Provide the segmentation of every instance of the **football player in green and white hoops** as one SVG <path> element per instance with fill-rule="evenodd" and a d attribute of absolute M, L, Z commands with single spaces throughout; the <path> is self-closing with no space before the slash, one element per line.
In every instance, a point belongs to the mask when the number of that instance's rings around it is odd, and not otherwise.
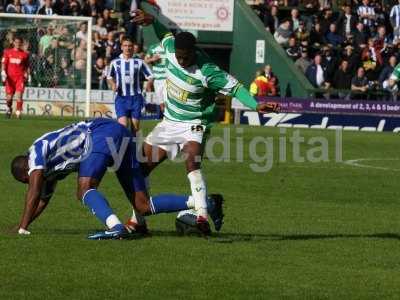
<path fill-rule="evenodd" d="M 190 32 L 181 32 L 175 36 L 153 16 L 141 10 L 137 10 L 133 21 L 139 24 L 146 25 L 153 24 L 155 31 L 161 42 L 161 46 L 165 52 L 166 79 L 165 83 L 166 87 L 164 118 L 145 139 L 144 152 L 147 160 L 144 166 L 145 175 L 149 175 L 154 168 L 168 157 L 172 160 L 180 151 L 184 154 L 187 172 L 192 194 L 189 201 L 193 201 L 197 218 L 197 226 L 206 236 L 211 232 L 208 221 L 206 184 L 201 169 L 201 159 L 208 126 L 215 120 L 215 94 L 219 93 L 230 96 L 235 97 L 247 107 L 262 113 L 279 111 L 278 103 L 258 103 L 237 80 L 210 61 L 208 57 L 196 48 L 196 39 Z M 219 220 L 215 220 L 216 216 L 209 216 L 213 219 L 217 232 L 222 225 L 222 207 Z"/>
<path fill-rule="evenodd" d="M 162 47 L 160 42 L 149 46 L 148 50 L 145 57 L 145 62 L 150 65 L 152 65 L 152 69 L 154 78 L 153 85 L 154 83 L 154 91 L 156 99 L 156 103 L 160 105 L 163 112 L 164 100 L 166 95 L 165 84 L 165 68 L 166 64 L 165 60 L 165 51 Z"/>

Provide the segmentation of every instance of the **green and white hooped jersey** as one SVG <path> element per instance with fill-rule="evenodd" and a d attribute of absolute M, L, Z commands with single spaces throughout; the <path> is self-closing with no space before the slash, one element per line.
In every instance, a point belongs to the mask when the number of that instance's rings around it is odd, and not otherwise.
<path fill-rule="evenodd" d="M 164 115 L 167 119 L 175 121 L 206 125 L 212 123 L 215 119 L 215 93 L 219 93 L 231 96 L 236 92 L 240 85 L 236 79 L 221 69 L 213 63 L 209 62 L 208 58 L 203 54 L 197 52 L 196 63 L 192 66 L 186 69 L 180 66 L 175 56 L 175 40 L 171 33 L 165 37 L 161 43 L 166 55 L 166 87 L 167 95 L 165 103 L 166 105 Z"/>
<path fill-rule="evenodd" d="M 161 43 L 157 43 L 157 44 L 150 45 L 146 55 L 150 56 L 159 55 L 161 59 L 157 62 L 152 65 L 152 69 L 154 77 L 154 80 L 165 80 L 165 52 L 163 48 L 161 47 Z"/>
<path fill-rule="evenodd" d="M 398 64 L 397 64 L 392 73 L 390 77 L 390 79 L 392 79 L 396 81 L 396 82 L 400 80 L 400 63 Z"/>

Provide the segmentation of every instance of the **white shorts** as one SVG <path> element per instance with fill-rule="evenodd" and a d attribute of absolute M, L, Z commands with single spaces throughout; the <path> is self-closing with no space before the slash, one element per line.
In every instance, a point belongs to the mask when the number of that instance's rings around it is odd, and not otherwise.
<path fill-rule="evenodd" d="M 155 95 L 154 103 L 159 104 L 164 103 L 166 95 L 166 91 L 165 80 L 154 80 L 154 87 Z"/>
<path fill-rule="evenodd" d="M 187 142 L 193 141 L 202 144 L 205 137 L 205 131 L 206 127 L 203 125 L 199 125 L 191 123 L 180 122 L 172 121 L 167 119 L 163 119 L 160 123 L 159 122 L 149 135 L 145 138 L 145 142 L 150 145 L 159 147 L 167 152 L 169 158 L 172 159 L 176 158 L 176 157 L 183 148 Z"/>

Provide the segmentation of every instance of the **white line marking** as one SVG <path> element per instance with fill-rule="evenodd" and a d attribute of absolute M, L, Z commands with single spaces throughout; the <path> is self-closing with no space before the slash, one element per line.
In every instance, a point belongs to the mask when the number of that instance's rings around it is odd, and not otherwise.
<path fill-rule="evenodd" d="M 344 164 L 355 167 L 363 168 L 367 168 L 380 170 L 389 171 L 393 171 L 397 172 L 400 171 L 400 169 L 389 168 L 387 167 L 374 166 L 362 163 L 360 162 L 377 161 L 399 161 L 400 159 L 396 158 L 361 158 L 359 159 L 347 160 L 343 162 Z"/>

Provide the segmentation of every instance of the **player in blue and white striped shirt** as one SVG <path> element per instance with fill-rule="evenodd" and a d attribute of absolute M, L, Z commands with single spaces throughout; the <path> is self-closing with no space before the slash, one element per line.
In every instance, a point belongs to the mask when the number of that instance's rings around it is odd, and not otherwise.
<path fill-rule="evenodd" d="M 129 230 L 124 226 L 113 212 L 106 199 L 97 189 L 108 167 L 114 166 L 116 170 L 116 175 L 129 201 L 134 205 L 141 215 L 146 215 L 180 211 L 189 209 L 192 202 L 188 196 L 168 195 L 160 195 L 149 198 L 136 154 L 136 148 L 132 133 L 125 127 L 113 120 L 100 118 L 92 121 L 76 123 L 56 131 L 50 132 L 37 139 L 30 148 L 28 155 L 18 156 L 14 159 L 11 165 L 11 171 L 15 179 L 29 185 L 26 197 L 25 208 L 21 220 L 18 233 L 22 235 L 30 234 L 28 228 L 32 221 L 38 217 L 46 207 L 54 192 L 57 182 L 63 179 L 72 172 L 78 172 L 78 197 L 101 222 L 108 227 L 109 231 L 102 232 L 89 236 L 90 239 L 118 239 L 129 237 Z M 134 225 L 128 229 L 138 229 Z"/>
<path fill-rule="evenodd" d="M 112 89 L 116 94 L 115 103 L 115 107 L 117 118 L 119 123 L 125 126 L 128 126 L 128 120 L 131 119 L 134 131 L 139 130 L 139 124 L 141 115 L 141 111 L 144 105 L 144 99 L 142 93 L 141 80 L 142 76 L 148 80 L 152 81 L 153 75 L 150 69 L 142 59 L 133 58 L 133 43 L 130 38 L 124 37 L 121 43 L 122 53 L 119 58 L 115 59 L 111 62 L 110 71 L 107 78 L 108 79 Z"/>

